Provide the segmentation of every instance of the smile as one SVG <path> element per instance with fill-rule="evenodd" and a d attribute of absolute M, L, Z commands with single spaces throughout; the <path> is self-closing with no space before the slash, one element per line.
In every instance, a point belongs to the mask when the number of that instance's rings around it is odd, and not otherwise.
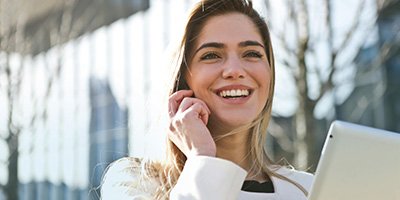
<path fill-rule="evenodd" d="M 238 90 L 231 89 L 233 90 L 227 90 L 219 91 L 218 94 L 220 97 L 227 98 L 240 98 L 249 96 L 251 92 L 250 90 L 242 90 L 236 89 Z"/>

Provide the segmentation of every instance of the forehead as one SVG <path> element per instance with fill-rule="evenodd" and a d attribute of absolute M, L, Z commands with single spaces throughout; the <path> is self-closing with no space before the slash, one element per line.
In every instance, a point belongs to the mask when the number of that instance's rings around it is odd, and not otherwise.
<path fill-rule="evenodd" d="M 209 42 L 230 43 L 238 43 L 244 41 L 250 40 L 257 41 L 263 44 L 263 40 L 260 34 L 258 29 L 249 17 L 243 14 L 239 13 L 230 13 L 228 14 L 214 16 L 207 20 L 199 35 L 196 42 L 196 46 Z"/>

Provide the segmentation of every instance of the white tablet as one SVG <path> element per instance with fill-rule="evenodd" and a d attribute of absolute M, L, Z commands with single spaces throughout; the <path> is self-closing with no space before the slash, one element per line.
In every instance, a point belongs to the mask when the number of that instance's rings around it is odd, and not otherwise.
<path fill-rule="evenodd" d="M 334 121 L 331 126 L 324 145 L 319 163 L 316 172 L 314 181 L 309 196 L 308 200 L 400 200 L 400 134 L 339 121 Z"/>

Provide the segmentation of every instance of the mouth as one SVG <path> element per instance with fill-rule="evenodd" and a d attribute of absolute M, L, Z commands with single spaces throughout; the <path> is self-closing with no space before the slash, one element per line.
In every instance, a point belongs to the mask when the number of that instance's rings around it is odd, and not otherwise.
<path fill-rule="evenodd" d="M 252 92 L 250 89 L 232 89 L 228 90 L 221 90 L 217 92 L 218 95 L 223 98 L 228 99 L 236 99 L 248 97 Z"/>

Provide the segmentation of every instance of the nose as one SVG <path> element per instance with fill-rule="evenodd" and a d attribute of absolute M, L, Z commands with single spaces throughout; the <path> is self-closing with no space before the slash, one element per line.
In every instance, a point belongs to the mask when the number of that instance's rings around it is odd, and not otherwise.
<path fill-rule="evenodd" d="M 233 55 L 229 57 L 228 58 L 223 69 L 222 76 L 225 79 L 242 79 L 246 77 L 246 72 L 244 69 L 245 66 L 244 65 L 240 59 L 235 55 Z"/>

